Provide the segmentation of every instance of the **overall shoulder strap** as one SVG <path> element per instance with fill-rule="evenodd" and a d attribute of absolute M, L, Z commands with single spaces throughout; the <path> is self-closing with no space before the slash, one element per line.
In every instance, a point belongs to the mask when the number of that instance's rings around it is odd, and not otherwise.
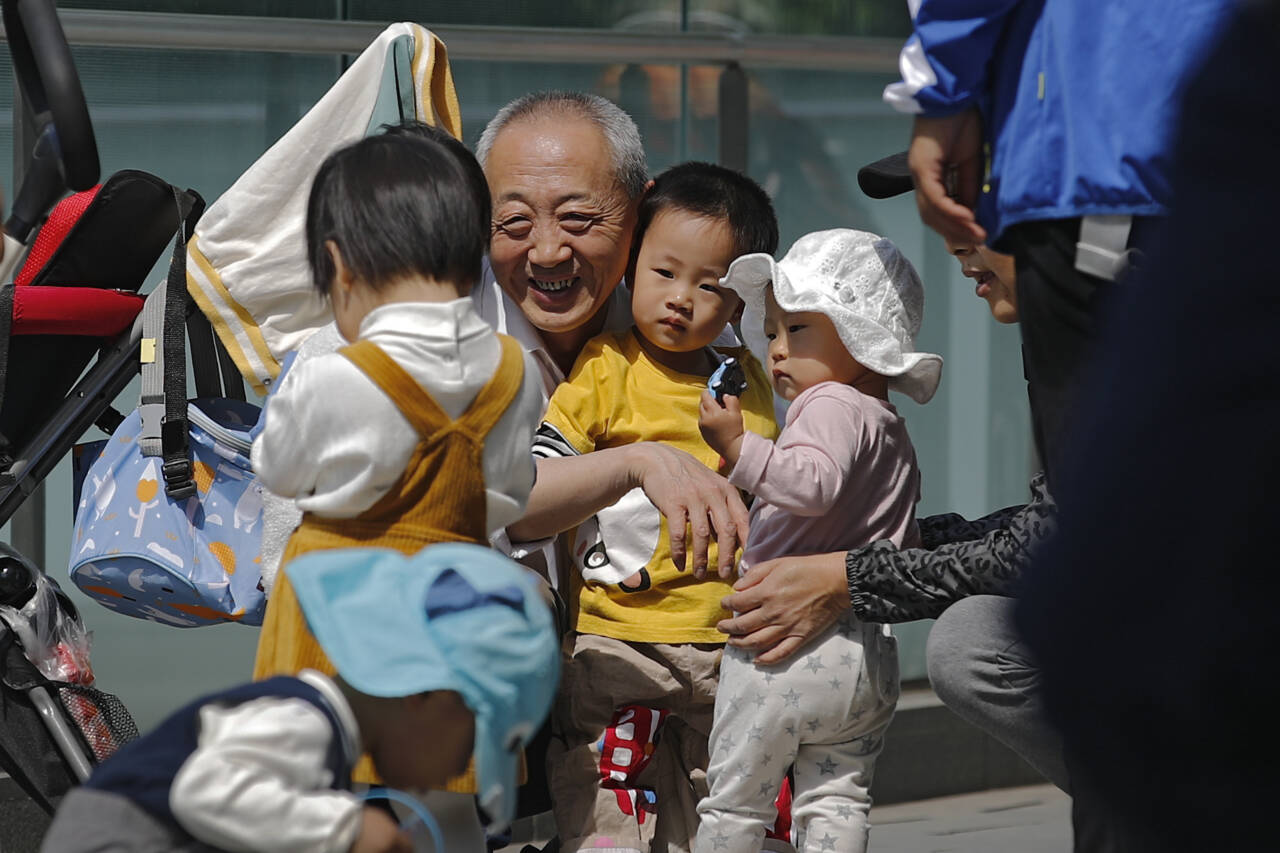
<path fill-rule="evenodd" d="M 434 399 L 416 380 L 377 345 L 371 341 L 361 340 L 338 351 L 369 377 L 372 382 L 385 392 L 418 433 L 424 436 L 434 432 L 449 424 L 451 420 Z"/>
<path fill-rule="evenodd" d="M 470 407 L 458 420 L 480 436 L 486 434 L 501 417 L 522 386 L 525 366 L 523 349 L 515 339 L 503 334 L 497 334 L 503 350 L 497 371 L 480 391 Z"/>

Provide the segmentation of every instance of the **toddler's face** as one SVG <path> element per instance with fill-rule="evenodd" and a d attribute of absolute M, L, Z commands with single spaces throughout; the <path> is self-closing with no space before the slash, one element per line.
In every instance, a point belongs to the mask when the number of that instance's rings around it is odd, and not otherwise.
<path fill-rule="evenodd" d="M 788 312 L 778 306 L 771 287 L 767 290 L 764 330 L 769 343 L 767 364 L 774 392 L 789 402 L 806 389 L 828 380 L 850 385 L 871 371 L 854 359 L 841 340 L 830 318 L 819 312 Z"/>
<path fill-rule="evenodd" d="M 638 254 L 632 282 L 632 310 L 635 324 L 641 335 L 660 350 L 675 354 L 691 353 L 701 362 L 701 350 L 717 338 L 741 302 L 733 291 L 718 285 L 736 254 L 727 222 L 697 216 L 678 210 L 666 210 L 655 216 L 645 234 Z"/>

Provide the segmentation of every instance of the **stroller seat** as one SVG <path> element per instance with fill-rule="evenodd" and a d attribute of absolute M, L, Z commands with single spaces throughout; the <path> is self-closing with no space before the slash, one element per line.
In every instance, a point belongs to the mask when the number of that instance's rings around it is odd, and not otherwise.
<path fill-rule="evenodd" d="M 33 283 L 53 258 L 64 241 L 97 196 L 103 185 L 99 184 L 88 190 L 71 195 L 59 202 L 51 211 L 14 282 L 11 335 L 65 335 L 104 338 L 117 336 L 130 326 L 142 308 L 144 298 L 126 288 L 106 288 L 102 286 L 44 285 Z"/>
<path fill-rule="evenodd" d="M 0 434 L 11 448 L 21 446 L 61 405 L 71 387 L 102 346 L 130 328 L 145 302 L 137 292 L 188 212 L 189 199 L 176 197 L 170 184 L 142 171 L 126 170 L 115 174 L 102 184 L 62 199 L 50 212 L 12 285 L 0 288 L 0 332 L 8 320 L 8 334 L 0 334 Z"/>

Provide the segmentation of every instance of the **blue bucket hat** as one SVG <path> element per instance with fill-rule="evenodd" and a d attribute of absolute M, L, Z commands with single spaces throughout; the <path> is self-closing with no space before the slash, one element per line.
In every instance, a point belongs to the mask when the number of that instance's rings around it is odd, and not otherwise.
<path fill-rule="evenodd" d="M 360 692 L 377 697 L 398 697 L 435 690 L 457 691 L 476 718 L 474 755 L 480 804 L 493 822 L 504 827 L 514 815 L 517 756 L 548 713 L 558 681 L 559 646 L 551 615 L 532 578 L 514 562 L 488 548 L 452 543 L 429 546 L 411 558 L 384 548 L 319 551 L 301 556 L 286 567 L 300 606 L 315 637 L 346 682 Z"/>

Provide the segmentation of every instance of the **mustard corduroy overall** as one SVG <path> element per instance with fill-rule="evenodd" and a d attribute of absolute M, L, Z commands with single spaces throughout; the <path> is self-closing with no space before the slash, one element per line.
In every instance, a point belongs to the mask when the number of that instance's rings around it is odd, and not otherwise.
<path fill-rule="evenodd" d="M 339 350 L 387 394 L 421 437 L 402 477 L 372 507 L 354 518 L 322 518 L 307 512 L 290 539 L 281 562 L 282 567 L 301 554 L 316 550 L 374 547 L 392 548 L 411 555 L 430 544 L 451 541 L 487 545 L 486 502 L 482 463 L 485 438 L 512 401 L 522 385 L 524 364 L 521 348 L 513 339 L 499 334 L 503 352 L 498 369 L 462 416 L 452 420 L 417 381 L 372 341 L 361 341 Z M 268 604 L 255 660 L 254 680 L 294 674 L 308 667 L 332 675 L 335 669 L 308 629 L 285 571 L 279 574 Z M 445 790 L 469 793 L 476 792 L 473 765 L 464 775 L 448 781 Z M 356 766 L 352 779 L 359 782 L 379 782 L 368 754 Z"/>

